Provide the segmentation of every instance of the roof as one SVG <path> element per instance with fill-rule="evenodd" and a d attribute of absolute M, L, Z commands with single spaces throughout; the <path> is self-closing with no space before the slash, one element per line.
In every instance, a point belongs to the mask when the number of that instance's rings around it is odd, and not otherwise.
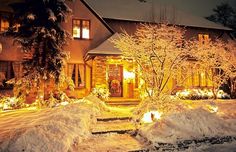
<path fill-rule="evenodd" d="M 223 26 L 210 21 L 202 17 L 192 15 L 188 13 L 185 13 L 177 9 L 173 6 L 169 6 L 165 4 L 158 3 L 158 2 L 154 0 L 151 2 L 152 0 L 144 0 L 147 2 L 141 2 L 138 0 L 83 0 L 91 7 L 102 17 L 105 18 L 123 20 L 135 21 L 144 22 L 153 22 L 160 23 L 164 21 L 167 21 L 167 23 L 177 25 L 193 27 L 197 27 L 213 29 L 228 30 L 233 30 L 231 29 Z"/>
<path fill-rule="evenodd" d="M 9 6 L 10 4 L 15 3 L 22 2 L 22 0 L 0 0 L 0 11 L 9 12 L 13 12 L 12 8 Z"/>
<path fill-rule="evenodd" d="M 97 47 L 87 52 L 87 55 L 122 55 L 122 53 L 119 49 L 115 47 L 113 43 L 111 41 L 119 38 L 119 34 L 117 33 L 114 34 L 109 38 L 102 43 Z"/>

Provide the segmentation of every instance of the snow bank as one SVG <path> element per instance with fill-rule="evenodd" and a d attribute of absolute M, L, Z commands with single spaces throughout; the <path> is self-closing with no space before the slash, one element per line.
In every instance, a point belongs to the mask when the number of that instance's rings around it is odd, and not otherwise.
<path fill-rule="evenodd" d="M 235 123 L 233 123 L 227 122 L 222 119 L 221 119 L 216 115 L 205 110 L 201 109 L 193 109 L 195 110 L 191 110 L 174 114 L 167 116 L 163 117 L 160 121 L 153 124 L 144 124 L 140 129 L 139 133 L 141 136 L 146 138 L 154 144 L 157 143 L 174 143 L 177 141 L 196 139 L 202 138 L 206 136 L 209 137 L 219 136 L 236 135 L 236 127 Z"/>
<path fill-rule="evenodd" d="M 100 111 L 100 107 L 97 105 L 88 104 L 88 102 L 80 102 L 75 104 L 71 104 L 64 107 L 60 107 L 40 112 L 40 117 L 33 117 L 32 124 L 24 124 L 24 128 L 19 128 L 13 131 L 13 132 L 7 140 L 0 145 L 0 151 L 8 151 L 10 152 L 23 151 L 30 152 L 28 151 L 41 152 L 67 152 L 70 148 L 73 143 L 78 141 L 80 142 L 86 138 L 90 137 L 90 130 L 91 126 L 95 121 L 95 115 L 98 115 Z M 14 126 L 11 127 L 14 129 Z M 44 112 L 43 116 L 42 112 Z M 28 119 L 27 117 L 24 118 Z"/>
<path fill-rule="evenodd" d="M 97 107 L 100 111 L 109 111 L 109 107 L 104 103 L 105 102 L 95 96 L 90 94 L 90 95 L 87 96 L 82 99 L 84 101 L 89 104 L 93 104 L 92 105 Z"/>

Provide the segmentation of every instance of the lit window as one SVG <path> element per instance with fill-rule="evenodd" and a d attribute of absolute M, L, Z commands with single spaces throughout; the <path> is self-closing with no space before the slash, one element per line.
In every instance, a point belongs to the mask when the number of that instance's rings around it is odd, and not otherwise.
<path fill-rule="evenodd" d="M 209 41 L 209 35 L 207 34 L 198 34 L 198 39 L 201 45 L 202 44 L 207 44 Z"/>
<path fill-rule="evenodd" d="M 5 19 L 1 19 L 0 30 L 0 32 L 3 32 L 8 30 L 9 26 L 9 21 Z"/>
<path fill-rule="evenodd" d="M 74 19 L 73 22 L 73 36 L 74 38 L 89 39 L 90 37 L 90 21 L 88 20 L 82 20 Z"/>
<path fill-rule="evenodd" d="M 76 88 L 85 87 L 85 68 L 84 64 L 68 64 L 68 76 L 72 79 L 74 83 Z"/>
<path fill-rule="evenodd" d="M 212 82 L 212 69 L 208 70 L 198 69 L 200 68 L 194 68 L 194 69 L 189 67 L 189 69 L 182 69 L 178 74 L 176 80 L 177 86 L 182 86 L 191 88 L 192 87 L 211 87 L 213 85 Z"/>
<path fill-rule="evenodd" d="M 6 83 L 9 80 L 13 78 L 14 78 L 15 75 L 14 70 L 14 66 L 13 62 L 7 61 L 0 61 L 0 88 L 11 88 L 12 86 Z"/>

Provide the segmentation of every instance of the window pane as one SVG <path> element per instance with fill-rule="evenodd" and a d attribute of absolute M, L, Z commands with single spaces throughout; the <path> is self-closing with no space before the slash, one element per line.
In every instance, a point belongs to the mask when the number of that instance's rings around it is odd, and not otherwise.
<path fill-rule="evenodd" d="M 14 78 L 13 63 L 13 62 L 4 61 L 0 61 L 0 88 L 11 88 L 12 86 L 7 84 L 6 82 L 11 79 Z"/>
<path fill-rule="evenodd" d="M 1 22 L 1 27 L 0 31 L 3 32 L 3 31 L 7 31 L 9 27 L 9 23 L 6 19 L 2 19 Z"/>
<path fill-rule="evenodd" d="M 82 21 L 82 38 L 89 39 L 90 38 L 89 34 L 90 36 L 90 28 L 89 30 L 90 26 L 90 22 L 88 21 Z"/>
<path fill-rule="evenodd" d="M 201 71 L 200 73 L 200 77 L 201 81 L 200 82 L 200 86 L 204 87 L 205 85 L 206 87 L 206 78 L 205 71 Z"/>
<path fill-rule="evenodd" d="M 80 38 L 81 33 L 80 32 L 80 20 L 73 20 L 73 37 L 76 38 Z"/>
<path fill-rule="evenodd" d="M 70 79 L 72 79 L 74 83 L 76 88 L 80 87 L 84 87 L 85 85 L 85 69 L 84 64 L 68 64 L 68 76 L 72 78 Z"/>
<path fill-rule="evenodd" d="M 84 67 L 84 65 L 80 64 L 82 65 L 79 65 L 79 80 L 78 78 L 79 86 L 83 87 L 84 85 L 85 87 L 84 81 L 85 83 L 84 78 L 85 80 L 85 75 L 84 70 L 85 72 Z"/>

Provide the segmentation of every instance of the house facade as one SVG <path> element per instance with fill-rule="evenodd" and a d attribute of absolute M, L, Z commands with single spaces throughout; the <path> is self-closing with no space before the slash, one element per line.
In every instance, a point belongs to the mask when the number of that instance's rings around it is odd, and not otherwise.
<path fill-rule="evenodd" d="M 81 98 L 90 93 L 92 88 L 100 85 L 104 85 L 108 87 L 112 97 L 133 98 L 138 98 L 139 94 L 139 79 L 135 72 L 135 66 L 133 62 L 123 60 L 121 51 L 114 47 L 110 40 L 118 38 L 119 33 L 125 31 L 131 34 L 135 32 L 140 23 L 147 23 L 158 24 L 164 21 L 178 26 L 186 30 L 185 37 L 186 40 L 194 38 L 204 42 L 210 39 L 215 39 L 219 38 L 225 40 L 231 39 L 230 33 L 231 29 L 222 26 L 209 21 L 203 18 L 190 15 L 182 12 L 173 7 L 149 1 L 144 2 L 137 0 L 117 0 L 113 1 L 107 0 L 100 0 L 99 3 L 93 0 L 68 0 L 67 3 L 73 12 L 62 25 L 74 37 L 64 49 L 70 54 L 70 58 L 67 63 L 65 69 L 67 76 L 71 77 L 75 84 L 75 91 L 69 93 L 69 96 Z M 23 53 L 16 45 L 13 45 L 13 39 L 9 37 L 0 37 L 0 74 L 1 90 L 11 92 L 12 86 L 7 85 L 5 82 L 14 77 L 19 79 L 22 75 L 22 69 L 21 62 L 31 56 Z M 206 71 L 199 71 L 194 74 L 182 88 L 187 87 L 209 87 L 212 85 L 204 73 Z M 4 32 L 11 24 L 11 11 L 6 10 L 1 11 L 0 22 L 0 32 Z M 174 86 L 174 79 L 169 85 L 169 87 Z"/>

